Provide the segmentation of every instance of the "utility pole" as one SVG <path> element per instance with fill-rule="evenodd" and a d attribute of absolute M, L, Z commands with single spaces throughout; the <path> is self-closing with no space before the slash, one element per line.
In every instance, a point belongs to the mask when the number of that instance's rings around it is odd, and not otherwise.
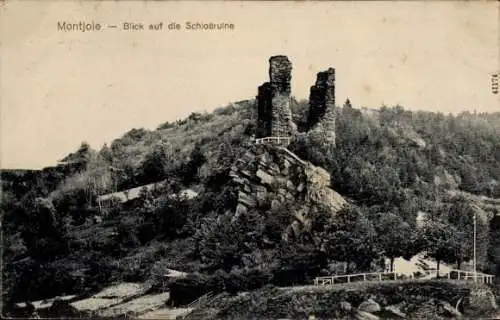
<path fill-rule="evenodd" d="M 473 264 L 474 278 L 474 282 L 477 282 L 477 278 L 476 259 L 476 213 L 474 210 L 473 223 L 474 236 L 473 241 Z"/>

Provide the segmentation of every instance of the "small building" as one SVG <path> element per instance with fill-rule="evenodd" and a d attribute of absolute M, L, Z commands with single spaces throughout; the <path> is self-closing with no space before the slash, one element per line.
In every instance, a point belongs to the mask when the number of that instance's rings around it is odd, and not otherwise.
<path fill-rule="evenodd" d="M 97 201 L 99 205 L 101 212 L 107 212 L 113 203 L 124 204 L 131 201 L 135 200 L 139 198 L 142 190 L 152 191 L 157 189 L 161 187 L 166 181 L 160 181 L 162 182 L 153 183 L 140 186 L 124 190 L 106 194 L 98 196 Z M 190 200 L 198 196 L 198 193 L 193 190 L 189 189 L 183 189 L 178 195 L 183 196 Z"/>

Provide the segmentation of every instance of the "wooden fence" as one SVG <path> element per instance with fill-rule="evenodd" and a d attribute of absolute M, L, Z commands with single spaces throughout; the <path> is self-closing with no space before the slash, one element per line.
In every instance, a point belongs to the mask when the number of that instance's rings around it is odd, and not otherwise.
<path fill-rule="evenodd" d="M 314 279 L 314 284 L 318 286 L 319 285 L 332 285 L 336 283 L 348 283 L 358 281 L 372 281 L 376 280 L 380 281 L 387 280 L 396 280 L 396 273 L 392 272 L 382 272 L 380 273 L 365 273 L 342 275 L 336 275 L 332 276 L 318 277 Z"/>
<path fill-rule="evenodd" d="M 494 275 L 491 275 L 478 272 L 474 273 L 473 271 L 468 271 L 453 269 L 448 273 L 446 277 L 449 279 L 464 280 L 476 280 L 476 281 L 485 283 L 489 284 L 493 283 L 493 281 Z"/>
<path fill-rule="evenodd" d="M 255 143 L 258 144 L 272 143 L 279 144 L 286 144 L 286 145 L 290 144 L 291 138 L 289 137 L 264 137 L 266 138 L 261 138 L 255 139 Z"/>
<path fill-rule="evenodd" d="M 356 274 L 340 275 L 317 277 L 314 280 L 314 284 L 317 286 L 337 284 L 364 281 L 371 281 L 396 280 L 397 276 L 395 272 L 383 272 L 379 273 L 362 273 Z M 472 280 L 477 279 L 477 281 L 488 284 L 493 283 L 494 275 L 491 275 L 477 272 L 475 273 L 470 271 L 458 270 L 454 269 L 441 278 L 445 278 L 453 280 Z M 432 274 L 434 270 L 432 270 L 422 277 L 420 278 L 429 278 L 428 276 Z M 410 275 L 410 279 L 415 279 L 415 275 Z"/>

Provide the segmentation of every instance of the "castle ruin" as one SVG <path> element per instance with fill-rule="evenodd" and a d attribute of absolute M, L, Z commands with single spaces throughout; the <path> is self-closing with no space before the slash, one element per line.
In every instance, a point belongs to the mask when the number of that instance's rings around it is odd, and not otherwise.
<path fill-rule="evenodd" d="M 258 88 L 257 102 L 258 108 L 258 115 L 256 135 L 257 142 L 264 140 L 281 143 L 279 139 L 284 138 L 287 142 L 296 133 L 297 129 L 295 124 L 292 120 L 292 114 L 290 106 L 291 98 L 291 78 L 292 64 L 286 56 L 282 55 L 272 56 L 269 60 L 269 75 L 270 81 L 265 83 Z M 328 144 L 335 144 L 335 69 L 330 68 L 325 71 L 319 72 L 317 75 L 316 83 L 310 88 L 308 126 L 308 136 L 313 139 L 320 139 Z"/>
<path fill-rule="evenodd" d="M 265 83 L 258 88 L 258 94 L 257 98 L 258 108 L 258 120 L 256 138 L 274 137 L 289 137 L 294 134 L 296 127 L 292 120 L 292 115 L 290 107 L 291 91 L 291 84 L 290 86 L 292 65 L 286 56 L 280 55 L 271 57 L 269 60 L 270 65 L 269 70 L 269 75 L 270 81 Z"/>
<path fill-rule="evenodd" d="M 310 107 L 308 120 L 309 136 L 312 139 L 321 139 L 325 145 L 335 145 L 336 118 L 335 115 L 335 68 L 330 68 L 325 71 L 319 72 L 317 75 L 316 83 L 311 87 L 310 92 L 309 103 Z"/>
<path fill-rule="evenodd" d="M 310 92 L 309 103 L 310 105 L 308 123 L 310 129 L 325 116 L 327 110 L 334 108 L 335 104 L 335 69 L 329 68 L 328 70 L 324 71 L 318 73 L 316 83 L 311 87 Z"/>

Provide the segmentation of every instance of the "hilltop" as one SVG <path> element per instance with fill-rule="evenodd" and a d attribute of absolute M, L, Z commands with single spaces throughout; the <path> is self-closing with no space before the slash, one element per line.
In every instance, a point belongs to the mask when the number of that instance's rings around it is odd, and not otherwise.
<path fill-rule="evenodd" d="M 85 142 L 55 167 L 33 172 L 14 174 L 2 172 L 2 210 L 4 239 L 3 262 L 3 299 L 6 303 L 47 298 L 63 294 L 91 295 L 111 282 L 152 282 L 154 290 L 160 290 L 161 282 L 158 277 L 169 268 L 191 273 L 189 277 L 169 282 L 171 303 L 182 305 L 209 291 L 237 292 L 258 288 L 270 283 L 279 285 L 308 284 L 315 275 L 331 273 L 344 267 L 348 270 L 381 270 L 384 258 L 408 257 L 425 250 L 432 258 L 459 265 L 471 259 L 472 214 L 479 212 L 478 266 L 481 271 L 499 274 L 500 254 L 498 250 L 500 227 L 500 113 L 487 114 L 465 113 L 454 115 L 420 111 L 412 112 L 399 106 L 370 109 L 355 105 L 353 100 L 337 105 L 334 98 L 334 69 L 318 73 L 318 81 L 311 87 L 311 99 L 298 101 L 291 97 L 288 74 L 292 68 L 284 58 L 275 60 L 277 73 L 270 72 L 270 81 L 259 87 L 257 98 L 239 101 L 209 113 L 195 113 L 180 121 L 160 124 L 156 130 L 133 129 L 100 150 L 93 150 Z M 131 201 L 101 202 L 102 196 L 139 187 L 142 191 Z M 277 135 L 290 136 L 288 145 L 256 145 L 256 139 Z M 426 228 L 416 228 L 418 213 L 424 213 L 428 222 Z M 181 191 L 188 189 L 196 193 L 196 198 L 183 197 Z"/>

